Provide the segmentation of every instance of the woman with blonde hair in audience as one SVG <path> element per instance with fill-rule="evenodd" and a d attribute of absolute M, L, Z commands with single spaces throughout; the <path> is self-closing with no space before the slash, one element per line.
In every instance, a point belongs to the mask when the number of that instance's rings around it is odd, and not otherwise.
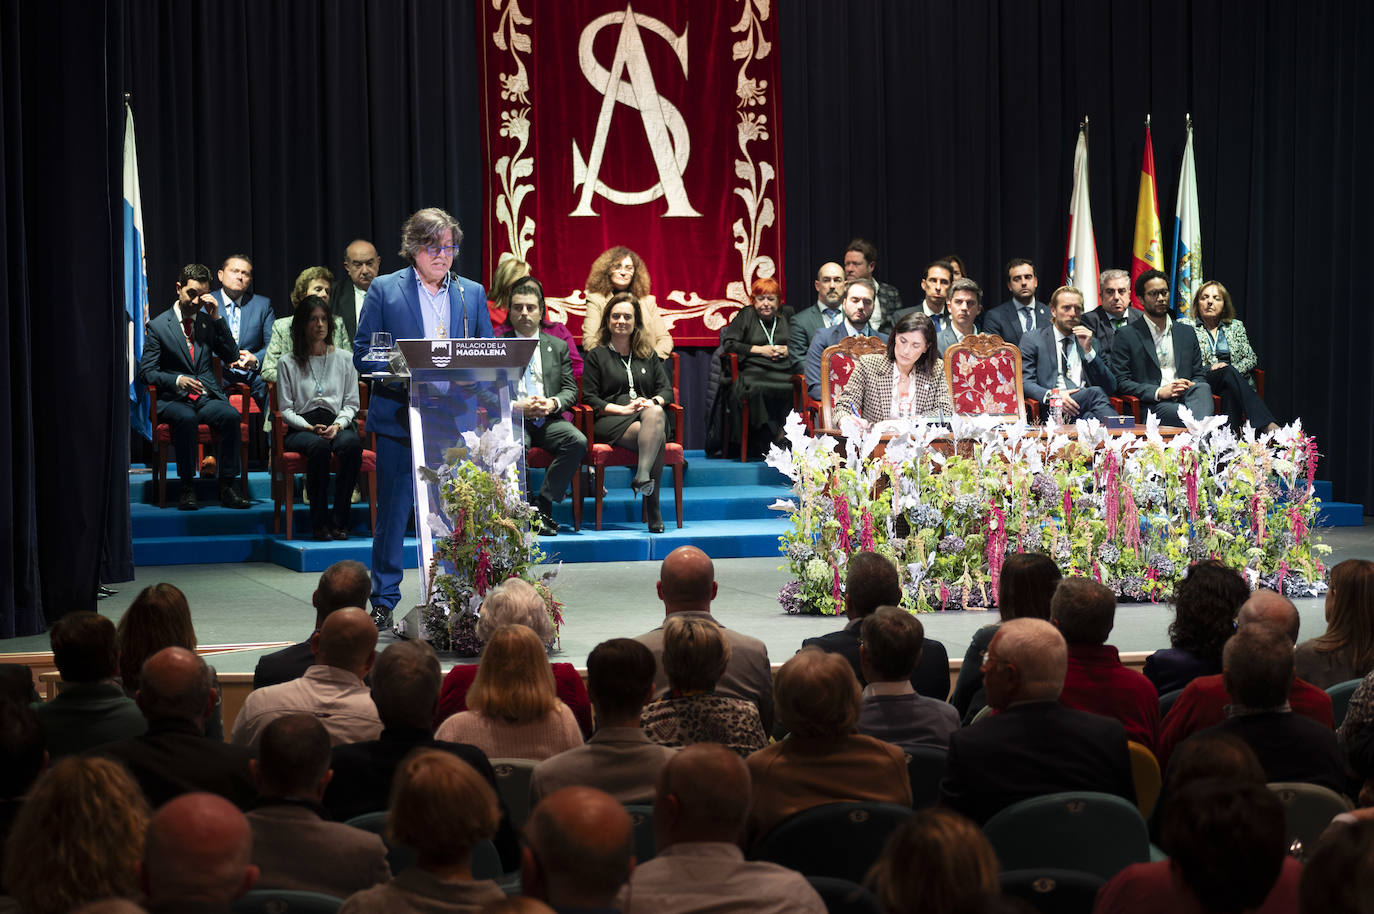
<path fill-rule="evenodd" d="M 501 816 L 496 794 L 482 776 L 468 764 L 450 753 L 427 748 L 407 756 L 398 767 L 392 789 L 387 820 L 387 836 L 390 841 L 415 851 L 415 864 L 395 875 L 390 881 L 349 896 L 340 909 L 340 914 L 388 914 L 392 912 L 476 912 L 486 904 L 503 900 L 504 894 L 496 881 L 473 879 L 471 863 L 473 848 L 494 836 Z"/>
<path fill-rule="evenodd" d="M 435 739 L 476 745 L 491 758 L 518 758 L 542 760 L 582 744 L 582 737 L 574 714 L 557 696 L 555 681 L 547 656 L 545 643 L 526 625 L 510 624 L 498 627 L 487 642 L 473 682 L 466 696 L 468 709 L 447 719 L 437 730 Z"/>
<path fill-rule="evenodd" d="M 921 914 L 953 914 L 965 899 L 983 892 L 997 893 L 999 864 L 992 846 L 976 824 L 962 815 L 947 809 L 919 809 L 890 835 L 880 856 L 869 872 L 866 881 L 873 890 L 886 914 L 917 912 Z"/>
<path fill-rule="evenodd" d="M 330 270 L 323 266 L 313 266 L 302 270 L 295 280 L 290 297 L 293 314 L 278 318 L 273 322 L 271 336 L 261 369 L 264 380 L 275 383 L 278 379 L 278 370 L 281 359 L 291 354 L 293 341 L 290 330 L 295 310 L 308 298 L 314 296 L 330 301 L 334 278 Z M 331 341 L 337 348 L 351 355 L 353 346 L 342 317 L 335 314 Z"/>
<path fill-rule="evenodd" d="M 1361 559 L 1349 559 L 1338 564 L 1332 569 L 1325 601 L 1326 633 L 1297 645 L 1295 658 L 1297 676 L 1323 690 L 1341 682 L 1364 678 L 1374 667 L 1374 562 Z"/>
<path fill-rule="evenodd" d="M 668 696 L 645 706 L 641 714 L 641 726 L 651 740 L 664 746 L 677 747 L 706 742 L 717 743 L 744 757 L 768 744 L 757 706 L 746 700 L 715 694 L 715 687 L 731 656 L 731 648 L 715 620 L 670 614 L 664 624 L 662 663 L 670 688 Z"/>
<path fill-rule="evenodd" d="M 545 645 L 552 649 L 556 635 L 544 598 L 535 587 L 523 579 L 511 578 L 490 589 L 483 599 L 476 628 L 476 636 L 485 643 L 497 628 L 511 623 L 529 627 Z M 556 686 L 557 697 L 572 710 L 585 738 L 592 734 L 591 705 L 584 681 L 572 662 L 551 663 Z M 478 663 L 461 663 L 455 665 L 443 679 L 435 725 L 468 708 L 466 697 L 477 674 Z"/>
<path fill-rule="evenodd" d="M 121 617 L 116 630 L 116 641 L 122 685 L 128 697 L 137 698 L 142 666 L 149 657 L 167 647 L 181 647 L 194 652 L 197 648 L 197 640 L 187 600 L 183 592 L 173 584 L 162 582 L 144 588 Z M 212 739 L 223 740 L 222 705 L 217 697 L 214 712 L 206 722 L 205 735 Z M 217 695 L 222 694 L 216 670 L 209 666 L 213 686 Z"/>
<path fill-rule="evenodd" d="M 862 801 L 888 802 L 911 807 L 912 792 L 903 749 L 857 732 L 862 692 L 850 663 L 841 655 L 808 646 L 784 663 L 773 680 L 777 721 L 790 733 L 789 737 L 751 754 L 746 760 L 751 774 L 753 790 L 746 828 L 745 848 L 753 845 L 782 820 L 809 808 L 826 803 Z"/>
<path fill-rule="evenodd" d="M 487 294 L 489 311 L 493 329 L 493 337 L 509 336 L 510 330 L 508 315 L 512 290 L 520 280 L 530 275 L 529 267 L 525 262 L 506 252 L 501 258 L 495 271 Z M 583 358 L 575 341 L 566 324 L 551 320 L 546 307 L 538 328 L 567 343 L 574 377 L 580 380 L 583 370 Z M 566 416 L 571 422 L 571 413 Z"/>
<path fill-rule="evenodd" d="M 105 758 L 67 757 L 39 777 L 17 816 L 4 849 L 4 888 L 27 914 L 64 914 L 82 903 L 110 897 L 134 898 L 139 896 L 137 868 L 142 858 L 149 811 L 139 786 L 121 765 Z"/>
<path fill-rule="evenodd" d="M 589 350 L 605 343 L 600 338 L 606 310 L 611 298 L 619 293 L 629 293 L 639 302 L 644 330 L 650 347 L 660 358 L 667 360 L 673 349 L 673 339 L 650 291 L 650 279 L 648 271 L 639 255 L 626 246 L 616 246 L 602 253 L 592 264 L 585 286 L 587 304 L 582 328 L 583 350 Z"/>

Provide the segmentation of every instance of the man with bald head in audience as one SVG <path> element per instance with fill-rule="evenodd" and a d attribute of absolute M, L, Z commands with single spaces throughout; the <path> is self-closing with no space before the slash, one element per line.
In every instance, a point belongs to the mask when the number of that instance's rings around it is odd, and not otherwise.
<path fill-rule="evenodd" d="M 377 629 L 369 614 L 360 608 L 348 608 L 331 613 L 310 641 L 316 659 L 301 678 L 254 691 L 246 699 L 235 722 L 230 741 L 236 745 L 255 746 L 265 727 L 280 715 L 296 712 L 311 713 L 322 721 L 334 745 L 376 739 L 382 728 L 370 691 L 363 681 L 376 659 Z"/>
<path fill-rule="evenodd" d="M 253 752 L 245 747 L 235 746 L 205 736 L 205 724 L 220 699 L 212 684 L 212 673 L 201 657 L 181 647 L 168 647 L 149 657 L 142 667 L 137 703 L 148 722 L 148 731 L 140 737 L 101 746 L 92 753 L 121 762 L 136 779 L 153 809 L 173 798 L 189 792 L 204 791 L 220 795 L 242 808 L 250 807 L 256 792 L 249 765 Z"/>
<path fill-rule="evenodd" d="M 717 694 L 752 701 L 758 708 L 765 732 L 771 730 L 774 715 L 771 670 L 766 647 L 761 640 L 725 627 L 712 613 L 712 603 L 718 592 L 712 561 L 706 553 L 694 546 L 682 546 L 672 551 L 662 562 L 657 592 L 665 608 L 665 617 L 680 613 L 685 618 L 709 619 L 718 623 L 731 649 L 731 655 L 716 687 Z M 656 660 L 655 695 L 667 694 L 668 682 L 662 663 L 663 645 L 663 625 L 634 639 L 650 649 Z"/>
<path fill-rule="evenodd" d="M 860 659 L 860 627 L 866 618 L 883 605 L 900 606 L 903 595 L 896 566 L 887 558 L 874 552 L 859 552 L 849 557 L 845 570 L 845 614 L 849 621 L 842 630 L 802 641 L 803 647 L 812 646 L 844 656 L 849 662 L 861 687 L 868 684 Z M 924 696 L 944 701 L 950 693 L 950 677 L 948 655 L 942 642 L 923 636 L 920 655 L 910 679 L 915 691 Z"/>
<path fill-rule="evenodd" d="M 941 802 L 981 824 L 1006 807 L 1032 797 L 1063 791 L 1094 791 L 1118 795 L 1135 805 L 1135 792 L 1125 729 L 1118 721 L 1087 712 L 1066 708 L 1059 701 L 1067 670 L 1067 645 L 1057 629 L 1046 620 L 1019 618 L 1003 622 L 986 651 L 983 669 L 988 705 L 999 712 L 955 733 L 950 742 L 947 776 L 941 786 Z"/>
<path fill-rule="evenodd" d="M 843 320 L 841 305 L 847 282 L 844 269 L 837 263 L 827 262 L 820 267 L 814 284 L 817 294 L 816 303 L 799 311 L 792 320 L 788 346 L 788 353 L 794 372 L 803 372 L 804 361 L 813 337 L 821 330 L 839 325 Z"/>
<path fill-rule="evenodd" d="M 545 797 L 532 811 L 524 829 L 526 842 L 522 852 L 521 881 L 524 895 L 544 902 L 557 911 L 616 911 L 615 898 L 635 866 L 633 827 L 627 810 L 610 795 L 590 787 L 566 787 Z"/>
<path fill-rule="evenodd" d="M 243 813 L 220 797 L 205 793 L 191 793 L 165 804 L 148 822 L 143 860 L 138 871 L 150 914 L 183 914 L 187 912 L 230 912 L 232 902 L 251 890 L 258 879 L 258 868 L 252 864 L 252 833 Z"/>
<path fill-rule="evenodd" d="M 326 618 L 336 610 L 352 607 L 365 607 L 371 591 L 370 573 L 366 566 L 356 560 L 344 560 L 333 564 L 322 573 L 311 599 L 316 612 L 314 632 L 318 633 Z M 300 678 L 315 661 L 310 638 L 304 641 L 260 658 L 254 671 L 253 688 L 258 689 Z"/>
<path fill-rule="evenodd" d="M 749 770 L 737 754 L 716 743 L 700 743 L 686 747 L 662 769 L 657 780 L 654 803 L 654 829 L 657 845 L 656 857 L 636 867 L 619 899 L 623 914 L 685 914 L 706 909 L 717 914 L 783 914 L 796 911 L 825 914 L 825 903 L 800 873 L 772 863 L 746 860 L 738 844 L 748 811 L 751 786 Z"/>
<path fill-rule="evenodd" d="M 366 294 L 372 282 L 379 274 L 381 259 L 374 245 L 365 239 L 355 239 L 345 249 L 344 266 L 348 281 L 335 283 L 331 300 L 331 309 L 336 317 L 341 317 L 349 339 L 353 339 Z"/>
<path fill-rule="evenodd" d="M 1196 677 L 1181 693 L 1163 719 L 1157 758 L 1162 770 L 1166 769 L 1171 754 L 1179 744 L 1193 734 L 1225 720 L 1231 699 L 1221 674 Z M 1271 589 L 1257 589 L 1238 611 L 1237 630 L 1252 624 L 1266 625 L 1282 632 L 1295 647 L 1299 636 L 1300 616 L 1293 602 Z M 1335 727 L 1331 698 L 1326 692 L 1294 676 L 1288 695 L 1288 703 L 1293 712 L 1309 718 L 1329 728 Z"/>

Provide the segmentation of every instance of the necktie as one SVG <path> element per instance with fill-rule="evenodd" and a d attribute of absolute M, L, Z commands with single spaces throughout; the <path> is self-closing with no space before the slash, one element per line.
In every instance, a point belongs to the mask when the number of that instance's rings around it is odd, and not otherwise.
<path fill-rule="evenodd" d="M 1112 322 L 1114 329 L 1119 329 L 1124 326 L 1126 322 L 1125 318 L 1114 318 Z"/>
<path fill-rule="evenodd" d="M 193 332 L 194 322 L 192 317 L 186 317 L 182 319 L 183 327 L 191 359 L 192 371 L 194 374 L 195 356 L 195 350 L 193 336 Z M 193 401 L 199 397 L 194 391 L 188 393 L 189 399 Z"/>
<path fill-rule="evenodd" d="M 1029 332 L 1035 328 L 1033 314 L 1030 308 L 1026 306 L 1018 306 L 1022 317 L 1023 332 Z"/>
<path fill-rule="evenodd" d="M 839 311 L 835 309 L 825 309 L 824 314 L 824 318 L 825 326 L 828 328 L 835 326 L 838 322 L 839 316 Z"/>
<path fill-rule="evenodd" d="M 1070 350 L 1071 338 L 1067 336 L 1061 339 L 1061 387 L 1068 388 L 1074 386 L 1070 375 Z"/>

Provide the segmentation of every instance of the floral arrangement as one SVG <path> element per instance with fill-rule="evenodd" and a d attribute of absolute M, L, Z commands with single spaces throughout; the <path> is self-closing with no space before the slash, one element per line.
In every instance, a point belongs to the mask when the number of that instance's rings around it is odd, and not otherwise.
<path fill-rule="evenodd" d="M 1143 435 L 1113 435 L 1095 419 L 1033 431 L 1023 423 L 1006 427 L 993 417 L 953 416 L 949 427 L 920 423 L 888 441 L 882 456 L 873 456 L 881 436 L 871 433 L 847 439 L 841 454 L 837 438 L 808 436 L 795 413 L 787 424 L 788 448 L 773 447 L 767 462 L 791 479 L 794 496 L 771 506 L 790 513 L 791 530 L 779 540 L 793 578 L 778 598 L 786 612 L 834 615 L 843 609 L 843 567 L 852 552 L 871 549 L 890 558 L 902 573 L 905 606 L 918 611 L 993 608 L 1003 559 L 1011 552 L 1038 552 L 1052 556 L 1065 575 L 1093 577 L 1128 601 L 1166 601 L 1191 562 L 1212 558 L 1244 571 L 1249 583 L 1296 596 L 1320 594 L 1326 590 L 1324 556 L 1332 551 L 1314 533 L 1319 501 L 1312 493 L 1318 458 L 1316 439 L 1303 433 L 1300 422 L 1258 437 L 1249 425 L 1238 438 L 1220 416 L 1197 421 L 1183 409 L 1184 431 L 1165 439 L 1152 415 Z"/>
<path fill-rule="evenodd" d="M 521 446 L 500 423 L 482 434 L 464 432 L 464 445 L 447 450 L 439 469 L 420 468 L 422 479 L 438 488 L 439 510 L 427 519 L 433 539 L 433 552 L 429 567 L 429 592 L 421 614 L 423 635 L 438 650 L 452 650 L 464 656 L 477 656 L 483 646 L 475 631 L 481 600 L 490 588 L 513 576 L 530 580 L 544 599 L 554 626 L 556 644 L 562 620 L 562 605 L 553 596 L 549 585 L 557 573 L 557 568 L 536 580 L 530 579 L 531 569 L 546 558 L 530 528 L 537 509 L 525 501 L 519 472 Z"/>

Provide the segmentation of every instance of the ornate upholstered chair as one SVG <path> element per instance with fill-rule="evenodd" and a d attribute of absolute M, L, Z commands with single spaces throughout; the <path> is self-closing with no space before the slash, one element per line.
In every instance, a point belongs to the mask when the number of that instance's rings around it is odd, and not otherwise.
<path fill-rule="evenodd" d="M 1012 422 L 1025 416 L 1026 405 L 1023 390 L 1021 353 L 1016 345 L 1006 342 L 997 334 L 971 334 L 946 349 L 943 362 L 946 377 L 956 413 L 1002 416 Z"/>
<path fill-rule="evenodd" d="M 838 420 L 833 414 L 834 404 L 843 391 L 860 357 L 869 354 L 885 353 L 887 344 L 877 337 L 867 337 L 852 336 L 846 338 L 836 345 L 826 348 L 821 354 L 821 384 L 820 419 L 817 433 L 839 434 Z"/>

